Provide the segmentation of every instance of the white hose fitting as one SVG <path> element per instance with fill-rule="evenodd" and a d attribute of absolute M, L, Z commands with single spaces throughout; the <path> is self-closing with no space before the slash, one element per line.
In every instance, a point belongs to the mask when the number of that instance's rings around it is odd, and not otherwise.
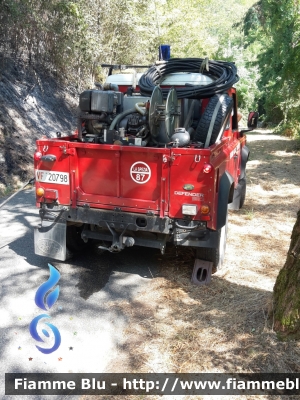
<path fill-rule="evenodd" d="M 144 116 L 146 113 L 146 103 L 140 102 L 141 103 L 136 103 L 135 106 L 136 111 L 140 113 L 140 114 Z M 144 109 L 144 110 L 142 109 L 143 107 Z"/>

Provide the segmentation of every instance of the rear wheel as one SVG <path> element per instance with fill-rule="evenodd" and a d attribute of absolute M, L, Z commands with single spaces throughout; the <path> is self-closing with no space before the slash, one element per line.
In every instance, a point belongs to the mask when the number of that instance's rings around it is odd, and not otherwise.
<path fill-rule="evenodd" d="M 218 230 L 218 248 L 196 248 L 196 258 L 203 260 L 212 262 L 213 264 L 212 273 L 214 273 L 221 269 L 224 261 L 225 255 L 227 237 L 228 225 L 228 216 L 227 214 L 226 221 L 224 226 Z"/>

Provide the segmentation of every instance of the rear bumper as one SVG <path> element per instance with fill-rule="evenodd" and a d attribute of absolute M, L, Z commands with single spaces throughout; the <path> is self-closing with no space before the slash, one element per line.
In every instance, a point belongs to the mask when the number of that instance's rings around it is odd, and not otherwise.
<path fill-rule="evenodd" d="M 86 207 L 79 207 L 75 209 L 66 207 L 62 208 L 57 207 L 52 209 L 44 207 L 40 211 L 41 221 L 41 226 L 35 229 L 35 250 L 37 254 L 58 259 L 66 258 L 66 244 L 65 234 L 67 225 L 82 225 L 82 231 L 81 236 L 84 241 L 91 239 L 111 243 L 120 239 L 120 243 L 126 238 L 134 238 L 134 245 L 157 248 L 164 252 L 167 243 L 171 243 L 177 246 L 202 247 L 209 247 L 214 248 L 218 245 L 217 241 L 218 239 L 217 232 L 207 229 L 206 223 L 197 221 L 193 222 L 188 221 L 171 219 L 167 217 L 161 218 L 155 215 L 132 213 L 94 209 Z M 54 250 L 59 247 L 65 248 L 60 252 L 61 256 L 58 258 Z M 42 251 L 37 250 L 42 247 Z M 57 244 L 53 244 L 54 240 Z"/>

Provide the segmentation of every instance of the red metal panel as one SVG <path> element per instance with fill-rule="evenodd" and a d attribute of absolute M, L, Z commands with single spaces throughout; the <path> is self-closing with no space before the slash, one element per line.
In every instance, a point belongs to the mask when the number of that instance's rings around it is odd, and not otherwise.
<path fill-rule="evenodd" d="M 200 207 L 204 204 L 211 205 L 212 201 L 212 194 L 210 190 L 212 186 L 214 177 L 214 169 L 208 174 L 204 174 L 203 169 L 203 165 L 210 162 L 210 151 L 193 149 L 173 149 L 171 153 L 170 186 L 170 207 L 169 216 L 172 218 L 183 218 L 182 209 L 182 204 L 192 204 L 197 205 L 198 211 L 197 215 L 191 219 L 197 220 L 201 219 Z M 192 185 L 190 190 L 185 190 L 184 185 Z"/>
<path fill-rule="evenodd" d="M 133 148 L 134 151 L 127 147 L 123 147 L 121 162 L 121 194 L 123 198 L 130 199 L 136 199 L 147 200 L 155 203 L 158 210 L 162 194 L 162 178 L 166 179 L 168 175 L 166 170 L 168 169 L 163 163 L 163 156 L 166 152 L 165 149 Z M 168 149 L 166 153 L 170 153 Z"/>
<path fill-rule="evenodd" d="M 81 191 L 87 195 L 117 196 L 118 181 L 114 178 L 117 176 L 119 159 L 119 151 L 111 149 L 110 146 L 105 146 L 95 145 L 88 148 L 77 148 L 77 163 L 78 185 Z"/>
<path fill-rule="evenodd" d="M 119 207 L 127 207 L 148 210 L 160 210 L 163 199 L 165 213 L 168 209 L 167 205 L 168 168 L 163 161 L 163 156 L 167 153 L 169 156 L 170 150 L 164 149 L 111 145 L 105 145 L 70 143 L 70 147 L 76 149 L 76 156 L 72 159 L 78 166 L 72 164 L 76 173 L 77 202 L 109 205 Z"/>

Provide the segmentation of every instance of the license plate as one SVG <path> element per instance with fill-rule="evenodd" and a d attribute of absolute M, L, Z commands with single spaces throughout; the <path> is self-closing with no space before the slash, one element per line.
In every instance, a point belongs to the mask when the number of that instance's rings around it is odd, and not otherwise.
<path fill-rule="evenodd" d="M 36 169 L 35 174 L 36 181 L 40 182 L 58 184 L 69 185 L 69 173 L 54 171 L 37 170 Z"/>

